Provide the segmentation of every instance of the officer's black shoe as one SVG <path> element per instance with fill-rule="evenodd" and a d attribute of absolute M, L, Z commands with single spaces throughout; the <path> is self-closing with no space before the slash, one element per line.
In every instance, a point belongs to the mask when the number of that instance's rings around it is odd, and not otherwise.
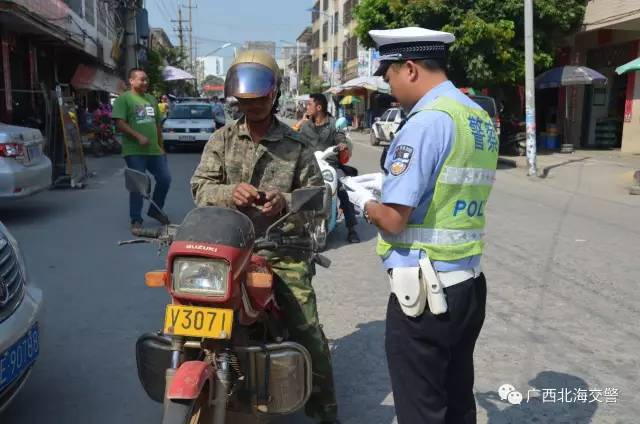
<path fill-rule="evenodd" d="M 350 243 L 360 243 L 361 241 L 358 234 L 357 233 L 353 227 L 352 227 L 348 229 L 347 241 Z"/>

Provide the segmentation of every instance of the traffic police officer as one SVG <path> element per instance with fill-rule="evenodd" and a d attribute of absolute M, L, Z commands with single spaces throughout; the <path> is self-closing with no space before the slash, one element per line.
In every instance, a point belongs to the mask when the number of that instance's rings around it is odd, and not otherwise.
<path fill-rule="evenodd" d="M 369 33 L 379 47 L 381 64 L 376 73 L 389 82 L 394 95 L 408 113 L 407 119 L 390 146 L 384 166 L 387 173 L 382 184 L 382 197 L 379 202 L 363 184 L 347 183 L 351 200 L 363 210 L 366 218 L 378 227 L 380 232 L 377 250 L 390 277 L 392 293 L 388 305 L 386 324 L 386 349 L 398 422 L 403 424 L 476 423 L 476 410 L 473 389 L 474 380 L 473 351 L 485 317 L 486 281 L 480 269 L 486 205 L 495 175 L 498 146 L 494 127 L 487 113 L 462 93 L 448 80 L 445 72 L 448 47 L 455 39 L 453 34 L 419 28 L 402 28 L 394 30 L 374 30 Z"/>

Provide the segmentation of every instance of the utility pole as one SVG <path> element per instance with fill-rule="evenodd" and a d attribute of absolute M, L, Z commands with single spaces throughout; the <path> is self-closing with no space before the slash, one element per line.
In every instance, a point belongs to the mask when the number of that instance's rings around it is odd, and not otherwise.
<path fill-rule="evenodd" d="M 536 152 L 536 120 L 535 97 L 534 63 L 533 16 L 533 0 L 524 0 L 525 26 L 525 76 L 526 108 L 525 116 L 526 126 L 526 151 L 529 168 L 528 176 L 537 176 Z"/>
<path fill-rule="evenodd" d="M 189 48 L 190 68 L 191 72 L 194 72 L 195 60 L 194 56 L 193 43 L 193 36 L 192 38 L 193 30 L 192 9 L 198 8 L 196 6 L 192 6 L 192 0 L 188 0 L 188 6 L 183 6 L 189 9 L 189 14 L 188 18 L 189 26 Z"/>
<path fill-rule="evenodd" d="M 300 71 L 300 44 L 298 40 L 296 40 L 296 79 L 297 77 L 296 86 L 296 96 L 300 95 L 299 94 L 299 87 L 301 78 Z"/>
<path fill-rule="evenodd" d="M 137 27 L 136 22 L 137 6 L 136 2 L 128 5 L 125 11 L 125 37 L 126 43 L 125 60 L 127 71 L 138 66 L 137 53 Z"/>
<path fill-rule="evenodd" d="M 177 28 L 179 40 L 179 50 L 181 54 L 184 52 L 184 44 L 183 23 L 186 22 L 182 18 L 181 6 L 178 6 L 178 20 L 173 20 L 170 22 L 179 24 L 178 25 L 178 30 Z"/>

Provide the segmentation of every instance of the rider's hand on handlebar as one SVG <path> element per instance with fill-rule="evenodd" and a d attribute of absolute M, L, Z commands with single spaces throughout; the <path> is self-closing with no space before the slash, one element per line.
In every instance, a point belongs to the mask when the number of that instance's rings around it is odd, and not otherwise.
<path fill-rule="evenodd" d="M 258 198 L 259 194 L 258 190 L 250 184 L 246 183 L 240 183 L 235 187 L 232 195 L 233 197 L 234 204 L 239 207 L 248 207 L 253 205 L 254 201 Z"/>
<path fill-rule="evenodd" d="M 286 205 L 286 201 L 283 195 L 278 191 L 270 191 L 266 193 L 266 197 L 267 201 L 264 205 L 262 209 L 262 213 L 267 216 L 275 216 L 281 213 L 285 209 Z"/>
<path fill-rule="evenodd" d="M 348 145 L 344 143 L 341 143 L 337 145 L 339 151 L 349 150 L 348 149 Z"/>

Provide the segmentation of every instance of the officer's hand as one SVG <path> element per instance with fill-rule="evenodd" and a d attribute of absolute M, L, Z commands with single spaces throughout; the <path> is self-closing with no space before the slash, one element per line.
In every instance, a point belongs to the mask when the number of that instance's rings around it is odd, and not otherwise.
<path fill-rule="evenodd" d="M 364 211 L 364 208 L 367 202 L 371 201 L 375 201 L 376 199 L 373 193 L 360 184 L 348 177 L 340 180 L 347 189 L 347 194 L 351 203 L 356 206 L 362 211 Z"/>
<path fill-rule="evenodd" d="M 266 197 L 267 201 L 264 205 L 262 209 L 262 213 L 267 216 L 275 216 L 281 213 L 285 209 L 286 205 L 286 201 L 284 197 L 281 192 L 275 191 L 270 191 L 266 193 Z"/>
<path fill-rule="evenodd" d="M 251 185 L 247 183 L 241 183 L 236 185 L 233 191 L 232 195 L 234 203 L 237 207 L 248 207 L 252 205 L 254 201 L 258 198 L 259 194 L 257 189 Z"/>
<path fill-rule="evenodd" d="M 145 146 L 150 144 L 150 140 L 145 136 L 141 134 L 139 134 L 137 138 L 138 141 L 141 146 Z"/>

